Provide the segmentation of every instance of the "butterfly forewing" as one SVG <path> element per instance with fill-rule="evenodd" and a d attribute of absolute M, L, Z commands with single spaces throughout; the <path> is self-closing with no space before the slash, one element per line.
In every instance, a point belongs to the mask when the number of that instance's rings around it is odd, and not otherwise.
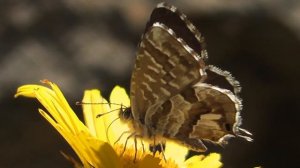
<path fill-rule="evenodd" d="M 131 94 L 132 110 L 134 118 L 139 120 L 144 124 L 149 125 L 156 125 L 151 122 L 156 115 L 160 115 L 163 110 L 162 104 L 175 95 L 181 92 L 185 88 L 193 85 L 201 79 L 200 69 L 203 68 L 200 62 L 196 61 L 194 57 L 190 53 L 176 37 L 173 31 L 167 28 L 165 25 L 157 23 L 152 26 L 143 37 L 139 46 L 134 70 L 133 70 L 131 82 Z"/>

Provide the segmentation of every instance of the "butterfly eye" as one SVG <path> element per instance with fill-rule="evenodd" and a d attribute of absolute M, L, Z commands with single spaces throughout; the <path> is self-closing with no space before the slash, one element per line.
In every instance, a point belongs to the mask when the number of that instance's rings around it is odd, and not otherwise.
<path fill-rule="evenodd" d="M 122 113 L 122 118 L 126 120 L 130 119 L 131 117 L 132 119 L 132 114 L 131 109 L 129 106 L 127 109 L 126 107 Z"/>
<path fill-rule="evenodd" d="M 227 123 L 224 125 L 226 130 L 229 131 L 231 131 L 231 125 L 228 123 Z"/>

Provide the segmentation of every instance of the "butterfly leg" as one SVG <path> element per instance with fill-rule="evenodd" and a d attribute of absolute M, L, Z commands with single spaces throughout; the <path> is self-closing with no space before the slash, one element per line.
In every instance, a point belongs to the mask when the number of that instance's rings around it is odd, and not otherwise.
<path fill-rule="evenodd" d="M 142 138 L 141 140 L 140 138 L 141 142 L 143 153 L 144 155 L 145 151 L 144 144 Z"/>
<path fill-rule="evenodd" d="M 140 140 L 142 147 L 143 155 L 145 153 L 145 149 L 143 141 L 143 138 L 142 140 L 143 136 L 137 134 L 136 133 L 135 138 L 140 138 Z"/>
<path fill-rule="evenodd" d="M 129 139 L 136 134 L 135 132 L 133 133 L 131 133 L 126 139 L 123 150 L 121 154 L 122 157 L 124 153 L 125 153 L 127 145 Z"/>
<path fill-rule="evenodd" d="M 156 152 L 162 153 L 164 159 L 166 162 L 165 154 L 164 156 L 165 146 L 165 142 L 163 141 L 159 141 L 159 142 L 157 145 L 156 143 L 155 139 L 156 140 L 155 138 L 152 145 L 151 143 L 149 147 L 151 149 L 149 150 L 153 153 L 153 157 L 154 156 Z"/>
<path fill-rule="evenodd" d="M 161 152 L 166 163 L 165 150 L 165 143 L 161 142 L 159 144 L 162 151 Z"/>
<path fill-rule="evenodd" d="M 157 145 L 156 144 L 156 139 L 154 135 L 153 140 L 153 145 L 150 144 L 149 148 L 150 146 L 150 149 L 151 153 L 152 151 L 152 153 L 154 157 L 157 150 L 156 149 Z"/>
<path fill-rule="evenodd" d="M 117 142 L 121 141 L 120 140 L 123 136 L 124 135 L 127 133 L 132 133 L 129 131 L 126 131 L 122 132 L 122 133 L 119 137 L 114 143 L 114 146 Z"/>
<path fill-rule="evenodd" d="M 134 139 L 135 150 L 134 161 L 133 162 L 135 163 L 137 155 L 137 136 L 135 134 Z"/>

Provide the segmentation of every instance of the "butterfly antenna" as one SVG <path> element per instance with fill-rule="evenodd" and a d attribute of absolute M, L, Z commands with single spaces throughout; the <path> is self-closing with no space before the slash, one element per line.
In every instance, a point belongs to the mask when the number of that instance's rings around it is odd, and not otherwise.
<path fill-rule="evenodd" d="M 81 102 L 77 101 L 76 104 L 77 105 L 103 105 L 101 104 L 110 105 L 116 105 L 127 108 L 128 107 L 122 104 L 116 103 L 100 102 L 102 103 L 98 102 Z"/>
<path fill-rule="evenodd" d="M 117 109 L 116 109 L 103 113 L 97 115 L 96 118 L 98 118 L 104 115 L 109 114 L 113 112 L 116 112 L 117 110 L 117 112 L 121 110 L 121 108 Z"/>
<path fill-rule="evenodd" d="M 98 103 L 94 102 L 96 103 L 88 102 L 76 102 L 76 105 L 94 105 L 107 104 L 120 105 L 121 107 L 117 109 L 112 110 L 108 112 L 100 114 L 97 115 L 96 118 L 100 117 L 107 114 L 117 111 L 123 110 L 123 108 L 128 108 L 122 104 L 112 103 Z"/>

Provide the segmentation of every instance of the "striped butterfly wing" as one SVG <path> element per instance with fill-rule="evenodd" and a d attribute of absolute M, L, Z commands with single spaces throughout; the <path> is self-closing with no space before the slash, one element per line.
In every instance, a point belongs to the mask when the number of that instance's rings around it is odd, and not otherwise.
<path fill-rule="evenodd" d="M 130 92 L 131 104 L 131 108 L 134 120 L 141 125 L 147 127 L 148 133 L 142 133 L 145 134 L 162 134 L 161 123 L 158 123 L 158 118 L 167 114 L 170 110 L 171 105 L 167 103 L 170 98 L 179 93 L 186 88 L 190 87 L 202 79 L 205 74 L 204 70 L 205 66 L 203 60 L 206 55 L 202 39 L 200 34 L 191 23 L 187 20 L 185 16 L 177 11 L 177 9 L 162 3 L 157 6 L 152 13 L 150 20 L 147 25 L 145 32 L 138 47 L 135 65 L 132 75 Z"/>
<path fill-rule="evenodd" d="M 240 112 L 242 108 L 241 100 L 237 95 L 240 90 L 239 83 L 233 78 L 229 72 L 220 70 L 220 69 L 213 66 L 206 67 L 207 77 L 203 82 L 199 82 L 191 87 L 184 90 L 179 94 L 173 96 L 170 100 L 172 107 L 168 116 L 164 116 L 169 122 L 167 123 L 164 136 L 181 142 L 195 151 L 206 151 L 206 146 L 202 143 L 201 139 L 219 143 L 221 145 L 226 144 L 229 137 L 240 136 L 250 141 L 253 140 L 249 137 L 241 135 L 240 130 L 247 134 L 251 135 L 250 133 L 240 128 L 239 127 L 241 123 Z"/>
<path fill-rule="evenodd" d="M 131 80 L 131 89 L 130 93 L 131 101 L 131 109 L 135 126 L 143 137 L 162 136 L 182 143 L 197 151 L 205 151 L 206 148 L 201 139 L 203 139 L 224 144 L 228 138 L 235 135 L 243 137 L 250 141 L 251 138 L 241 135 L 240 132 L 251 134 L 240 128 L 241 120 L 239 115 L 241 108 L 241 101 L 237 95 L 240 91 L 239 83 L 227 71 L 223 71 L 213 66 L 205 66 L 204 61 L 208 56 L 204 47 L 204 40 L 199 32 L 186 17 L 174 7 L 161 3 L 154 9 L 138 48 L 136 61 Z"/>
<path fill-rule="evenodd" d="M 145 29 L 145 34 L 146 34 L 148 30 L 152 27 L 154 23 L 158 22 L 163 24 L 174 32 L 176 32 L 176 34 L 177 38 L 182 39 L 185 46 L 186 47 L 193 49 L 188 51 L 194 56 L 203 59 L 207 59 L 207 52 L 205 48 L 205 42 L 204 38 L 195 26 L 187 19 L 186 15 L 179 11 L 176 7 L 169 5 L 165 3 L 161 3 L 156 6 L 158 7 L 154 9 L 148 22 Z"/>

